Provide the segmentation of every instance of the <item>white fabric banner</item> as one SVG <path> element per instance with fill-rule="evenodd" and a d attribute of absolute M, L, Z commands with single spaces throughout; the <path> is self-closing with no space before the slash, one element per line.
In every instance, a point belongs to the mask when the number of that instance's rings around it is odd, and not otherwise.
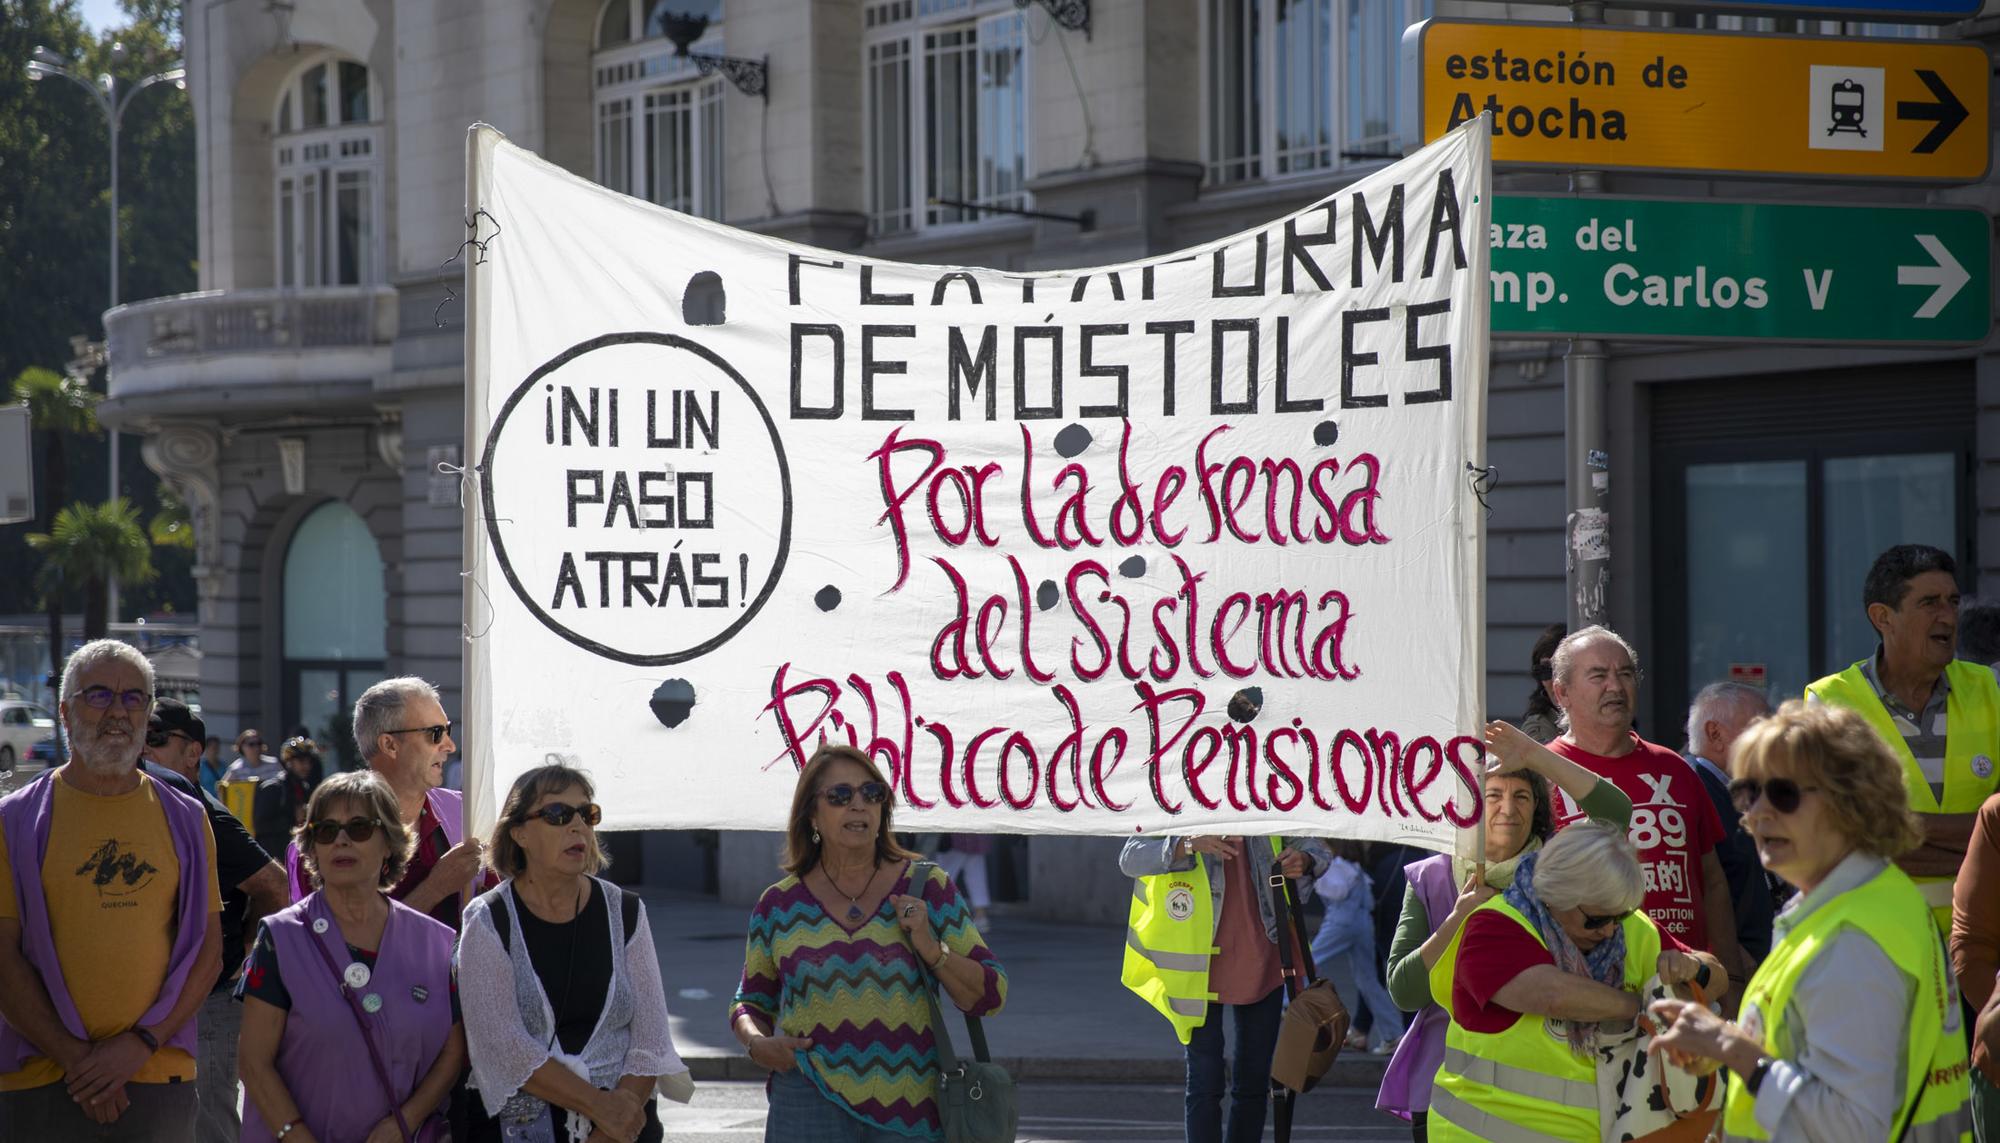
<path fill-rule="evenodd" d="M 888 263 L 788 243 L 654 207 L 570 175 L 479 126 L 469 140 L 469 212 L 482 211 L 469 305 L 468 438 L 477 499 L 467 502 L 469 787 L 475 822 L 490 822 L 511 779 L 555 755 L 593 773 L 609 827 L 781 828 L 800 765 L 823 736 L 871 750 L 894 781 L 898 828 L 1035 833 L 1279 832 L 1411 841 L 1443 849 L 1475 816 L 1483 667 L 1481 511 L 1468 466 L 1482 464 L 1487 362 L 1489 138 L 1479 121 L 1285 219 L 1174 254 L 1118 266 L 1026 273 Z"/>

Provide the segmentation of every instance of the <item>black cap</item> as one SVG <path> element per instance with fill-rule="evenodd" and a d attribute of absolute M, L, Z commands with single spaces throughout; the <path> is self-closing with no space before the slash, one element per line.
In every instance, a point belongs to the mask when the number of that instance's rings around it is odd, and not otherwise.
<path fill-rule="evenodd" d="M 199 716 L 195 715 L 185 703 L 173 698 L 160 698 L 155 701 L 149 724 L 149 732 L 166 732 L 179 731 L 199 743 L 205 743 L 206 737 L 205 723 Z"/>

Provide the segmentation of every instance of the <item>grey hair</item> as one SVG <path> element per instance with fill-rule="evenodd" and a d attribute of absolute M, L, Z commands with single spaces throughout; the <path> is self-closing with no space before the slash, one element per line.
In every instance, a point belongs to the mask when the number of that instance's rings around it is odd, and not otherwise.
<path fill-rule="evenodd" d="M 1578 650 L 1587 643 L 1600 639 L 1607 639 L 1619 645 L 1625 652 L 1634 670 L 1639 669 L 1639 659 L 1636 651 L 1630 643 L 1615 631 L 1602 625 L 1591 625 L 1565 636 L 1557 646 L 1550 660 L 1552 680 L 1566 685 Z M 1570 729 L 1570 719 L 1567 711 L 1559 706 L 1557 725 L 1564 733 Z"/>
<path fill-rule="evenodd" d="M 380 735 L 395 729 L 410 701 L 425 697 L 442 702 L 439 690 L 429 681 L 417 676 L 405 676 L 381 681 L 369 687 L 356 701 L 353 712 L 353 734 L 363 762 L 371 760 L 378 751 Z"/>
<path fill-rule="evenodd" d="M 149 659 L 136 648 L 120 640 L 105 638 L 87 643 L 67 659 L 60 685 L 59 700 L 66 703 L 75 694 L 79 679 L 87 672 L 109 661 L 118 660 L 132 666 L 142 674 L 146 690 L 150 697 L 154 689 L 156 678 L 153 666 Z"/>
<path fill-rule="evenodd" d="M 1687 748 L 1690 753 L 1700 753 L 1702 725 L 1710 718 L 1718 716 L 1723 708 L 1737 714 L 1751 712 L 1760 717 L 1771 713 L 1768 698 L 1763 689 L 1731 681 L 1710 683 L 1701 689 L 1691 702 L 1685 729 Z M 1722 764 L 1725 759 L 1710 759 Z"/>
<path fill-rule="evenodd" d="M 1622 912 L 1639 908 L 1645 898 L 1645 883 L 1637 854 L 1623 830 L 1590 820 L 1564 828 L 1540 849 L 1531 881 L 1536 894 L 1551 911 L 1587 906 L 1592 910 Z"/>

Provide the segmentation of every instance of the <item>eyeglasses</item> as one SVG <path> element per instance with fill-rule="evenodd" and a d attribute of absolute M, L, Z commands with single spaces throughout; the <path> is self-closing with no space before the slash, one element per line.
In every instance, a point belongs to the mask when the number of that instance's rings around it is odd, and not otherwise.
<path fill-rule="evenodd" d="M 1819 791 L 1817 786 L 1801 786 L 1791 779 L 1775 778 L 1764 780 L 1743 777 L 1732 782 L 1728 788 L 1734 806 L 1740 814 L 1748 814 L 1761 797 L 1775 812 L 1788 815 L 1798 811 L 1803 793 Z"/>
<path fill-rule="evenodd" d="M 149 707 L 153 696 L 147 691 L 132 689 L 117 691 L 102 685 L 93 685 L 83 689 L 78 695 L 88 707 L 101 710 L 109 708 L 115 699 L 125 710 L 134 711 Z"/>
<path fill-rule="evenodd" d="M 601 807 L 595 803 L 585 803 L 572 806 L 561 803 L 551 803 L 529 813 L 528 818 L 537 818 L 553 827 L 565 827 L 579 814 L 587 825 L 594 827 L 601 821 Z"/>
<path fill-rule="evenodd" d="M 242 740 L 242 745 L 247 746 L 261 747 L 265 742 L 259 737 L 252 736 Z"/>
<path fill-rule="evenodd" d="M 1602 915 L 1583 913 L 1582 924 L 1585 929 L 1593 930 L 1617 923 L 1621 923 L 1632 915 L 1633 910 L 1628 910 L 1614 914 Z"/>
<path fill-rule="evenodd" d="M 424 727 L 394 729 L 383 732 L 393 735 L 415 733 L 428 735 L 430 743 L 434 745 L 441 743 L 442 739 L 450 734 L 453 723 L 448 720 L 446 723 Z"/>
<path fill-rule="evenodd" d="M 356 816 L 343 823 L 332 819 L 325 819 L 311 824 L 309 833 L 312 841 L 318 845 L 331 845 L 343 830 L 350 841 L 358 844 L 367 842 L 383 824 L 380 819 Z"/>
<path fill-rule="evenodd" d="M 202 745 L 200 741 L 181 731 L 175 730 L 166 731 L 149 731 L 145 740 L 147 747 L 158 749 L 165 746 L 172 737 L 178 736 L 191 743 Z"/>
<path fill-rule="evenodd" d="M 841 783 L 822 788 L 819 793 L 831 806 L 842 807 L 849 805 L 857 792 L 857 787 L 848 783 Z M 858 791 L 865 803 L 878 805 L 887 801 L 889 794 L 888 788 L 883 782 L 870 781 L 859 784 Z"/>

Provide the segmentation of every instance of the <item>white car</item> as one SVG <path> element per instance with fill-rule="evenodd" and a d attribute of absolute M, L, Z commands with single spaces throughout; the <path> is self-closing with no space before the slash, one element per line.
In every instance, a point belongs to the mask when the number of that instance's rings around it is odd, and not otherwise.
<path fill-rule="evenodd" d="M 0 774 L 19 769 L 40 769 L 42 765 L 29 761 L 32 749 L 55 735 L 55 720 L 46 709 L 36 704 L 21 700 L 0 700 Z"/>

